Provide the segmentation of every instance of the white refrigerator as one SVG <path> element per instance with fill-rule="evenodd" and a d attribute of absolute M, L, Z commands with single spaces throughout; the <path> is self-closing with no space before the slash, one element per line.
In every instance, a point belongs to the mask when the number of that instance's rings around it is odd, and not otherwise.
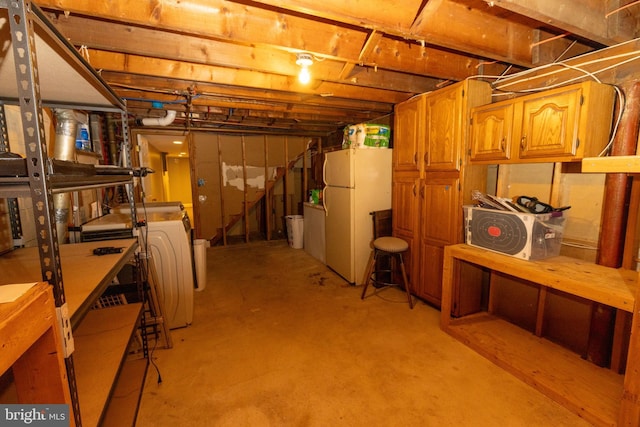
<path fill-rule="evenodd" d="M 373 224 L 370 212 L 391 208 L 392 171 L 392 149 L 375 149 L 347 149 L 326 153 L 323 169 L 324 190 L 323 197 L 326 219 L 325 224 L 326 264 L 351 284 L 362 284 L 364 274 L 371 250 L 371 243 L 373 236 Z"/>

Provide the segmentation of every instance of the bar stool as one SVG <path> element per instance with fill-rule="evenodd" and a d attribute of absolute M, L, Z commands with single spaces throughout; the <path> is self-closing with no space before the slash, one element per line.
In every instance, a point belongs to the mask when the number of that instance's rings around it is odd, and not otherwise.
<path fill-rule="evenodd" d="M 405 240 L 395 237 L 386 236 L 377 238 L 373 242 L 373 252 L 366 270 L 364 288 L 361 297 L 364 300 L 369 283 L 373 283 L 375 288 L 384 288 L 392 286 L 404 286 L 407 296 L 410 308 L 413 309 L 413 305 L 411 293 L 405 270 L 402 254 L 408 250 L 409 245 Z M 376 269 L 377 261 L 380 256 L 387 256 L 393 258 L 397 258 L 402 274 L 403 284 L 393 282 L 393 268 L 394 264 L 392 261 L 388 270 Z M 381 277 L 385 274 L 388 274 L 389 282 L 384 281 Z"/>

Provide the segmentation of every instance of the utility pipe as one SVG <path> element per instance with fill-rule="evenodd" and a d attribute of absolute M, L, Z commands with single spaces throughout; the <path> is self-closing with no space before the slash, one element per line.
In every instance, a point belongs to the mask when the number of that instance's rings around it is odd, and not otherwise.
<path fill-rule="evenodd" d="M 615 268 L 620 267 L 622 262 L 627 218 L 627 207 L 630 191 L 630 177 L 623 173 L 607 173 L 605 179 L 605 191 L 603 204 L 597 264 Z M 586 357 L 598 366 L 605 366 L 610 362 L 615 370 L 619 363 L 616 354 L 618 349 L 613 348 L 613 357 L 609 357 L 616 317 L 614 309 L 602 304 L 593 304 L 590 333 Z M 640 120 L 640 83 L 635 83 L 629 90 L 626 96 L 623 115 L 613 142 L 611 152 L 611 156 L 630 155 L 635 154 L 638 137 L 638 124 Z"/>
<path fill-rule="evenodd" d="M 622 252 L 624 241 L 624 227 L 626 220 L 628 197 L 628 193 L 630 178 L 626 173 L 607 173 L 605 180 L 605 191 L 603 207 L 602 226 L 599 242 L 599 251 L 597 263 L 603 265 L 616 268 L 621 266 L 622 259 Z M 640 83 L 635 83 L 626 94 L 625 110 L 612 146 L 611 156 L 636 155 L 636 146 L 638 139 L 638 124 L 640 120 Z"/>
<path fill-rule="evenodd" d="M 77 128 L 77 115 L 75 111 L 66 109 L 56 109 L 54 111 L 56 120 L 53 156 L 55 159 L 62 160 L 71 161 L 75 160 L 75 147 Z M 68 227 L 70 215 L 71 196 L 69 192 L 55 194 L 53 197 L 54 212 L 58 241 L 61 244 L 66 243 L 68 238 Z"/>
<path fill-rule="evenodd" d="M 167 126 L 173 123 L 176 117 L 176 110 L 167 110 L 165 117 L 159 118 L 144 118 L 139 120 L 139 124 L 147 126 Z"/>

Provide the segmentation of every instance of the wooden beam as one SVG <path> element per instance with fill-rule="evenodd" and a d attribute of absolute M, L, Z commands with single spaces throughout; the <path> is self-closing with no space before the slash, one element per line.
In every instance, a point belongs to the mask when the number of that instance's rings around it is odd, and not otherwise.
<path fill-rule="evenodd" d="M 142 96 L 145 91 L 152 95 L 156 93 L 175 97 L 193 91 L 199 96 L 194 101 L 195 106 L 203 99 L 208 106 L 218 101 L 223 108 L 231 102 L 238 102 L 234 107 L 238 108 L 238 104 L 242 104 L 253 109 L 279 110 L 281 105 L 291 113 L 298 111 L 298 105 L 303 112 L 305 106 L 312 106 L 325 107 L 327 116 L 336 115 L 334 110 L 350 110 L 361 114 L 365 111 L 379 112 L 383 114 L 392 110 L 394 104 L 370 100 L 357 100 L 332 96 L 319 96 L 292 92 L 270 91 L 254 88 L 235 87 L 208 82 L 196 82 L 179 79 L 169 80 L 160 76 L 141 76 L 103 70 L 102 77 L 117 91 L 121 92 L 128 91 L 134 96 L 138 95 Z"/>
<path fill-rule="evenodd" d="M 107 2 L 99 2 L 88 0 L 43 0 L 38 2 L 39 7 L 57 10 L 66 13 L 90 16 L 100 19 L 116 22 L 123 22 L 186 34 L 197 35 L 224 40 L 237 44 L 279 46 L 292 52 L 303 50 L 338 58 L 356 58 L 368 32 L 354 27 L 349 28 L 324 21 L 319 22 L 311 17 L 281 13 L 270 8 L 263 8 L 245 4 L 221 0 L 191 0 L 187 2 L 133 2 L 129 0 L 111 0 Z"/>
<path fill-rule="evenodd" d="M 382 37 L 382 33 L 378 32 L 374 30 L 368 36 L 358 57 L 358 63 L 364 63 L 377 44 L 378 44 Z M 355 67 L 356 64 L 351 62 L 347 62 L 339 75 L 339 80 L 343 80 L 348 78 Z"/>
<path fill-rule="evenodd" d="M 433 5 L 428 5 L 416 21 L 412 29 L 412 35 L 422 37 L 425 43 L 439 45 L 464 52 L 472 51 L 481 56 L 528 67 L 532 64 L 530 45 L 532 38 L 532 29 L 525 25 L 516 23 L 468 6 L 461 3 L 444 0 L 435 0 Z"/>
<path fill-rule="evenodd" d="M 340 0 L 324 0 L 320 3 L 313 0 L 256 0 L 260 3 L 304 14 L 317 16 L 329 20 L 370 28 L 394 28 L 398 31 L 408 31 L 422 4 L 422 0 L 405 0 L 400 4 L 386 0 L 369 0 L 365 3 Z M 366 6 L 366 13 L 361 9 Z"/>
<path fill-rule="evenodd" d="M 91 50 L 90 55 L 91 64 L 94 68 L 112 71 L 186 80 L 190 80 L 194 82 L 213 82 L 220 84 L 236 85 L 240 87 L 321 95 L 338 93 L 345 98 L 365 100 L 376 99 L 380 101 L 395 104 L 404 101 L 409 94 L 390 90 L 354 86 L 329 82 L 319 82 L 315 87 L 309 88 L 302 85 L 292 76 L 272 75 L 249 70 L 232 70 L 222 67 L 199 64 L 193 64 L 176 61 L 103 51 Z"/>
<path fill-rule="evenodd" d="M 603 45 L 609 46 L 635 38 L 636 22 L 624 19 L 625 14 L 620 15 L 616 14 L 606 16 L 609 11 L 615 9 L 614 5 L 621 3 L 617 1 L 587 0 L 565 0 L 561 1 L 545 0 L 496 0 L 492 3 L 501 8 L 520 14 L 563 30 L 568 31 L 580 37 L 598 42 Z"/>
<path fill-rule="evenodd" d="M 143 56 L 212 65 L 229 68 L 259 71 L 271 74 L 297 76 L 299 68 L 295 63 L 295 56 L 292 52 L 265 45 L 247 45 L 159 30 L 74 16 L 61 15 L 54 18 L 56 26 L 75 46 L 86 46 L 95 50 L 115 51 Z M 392 39 L 381 42 L 382 33 L 374 33 L 366 38 L 364 51 L 356 58 L 329 58 L 313 63 L 313 76 L 317 79 L 337 82 L 343 79 L 341 71 L 346 61 L 353 68 L 358 63 L 376 67 L 376 73 L 359 73 L 359 85 L 416 93 L 433 90 L 438 81 L 433 78 L 418 76 L 425 70 L 423 64 L 427 61 L 436 78 L 441 74 L 448 79 L 460 80 L 472 75 L 472 70 L 455 64 L 478 63 L 476 59 L 432 49 L 419 61 L 415 61 L 411 46 L 407 43 L 395 43 Z M 366 55 L 372 53 L 375 49 L 380 53 L 369 59 Z M 411 72 L 416 75 L 408 76 L 398 70 Z M 447 66 L 437 67 L 439 63 Z"/>

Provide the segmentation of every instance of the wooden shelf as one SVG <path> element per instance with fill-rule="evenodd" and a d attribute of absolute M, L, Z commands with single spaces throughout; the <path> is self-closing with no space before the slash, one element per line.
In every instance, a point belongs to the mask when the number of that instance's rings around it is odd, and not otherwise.
<path fill-rule="evenodd" d="M 68 305 L 72 326 L 76 327 L 93 302 L 102 294 L 113 278 L 132 257 L 137 247 L 137 239 L 128 239 L 124 240 L 113 240 L 61 245 L 60 252 L 66 299 Z M 0 281 L 0 285 L 14 283 L 37 282 L 42 280 L 39 258 L 38 248 L 31 247 L 14 250 L 0 257 L 0 270 L 2 274 Z M 93 255 L 93 249 L 106 246 L 123 247 L 123 253 L 99 256 Z"/>
<path fill-rule="evenodd" d="M 635 304 L 638 287 L 638 275 L 636 271 L 610 268 L 566 257 L 555 257 L 544 260 L 527 261 L 464 244 L 445 247 L 443 266 L 441 328 L 496 364 L 592 423 L 607 426 L 622 424 L 636 425 L 640 420 L 640 406 L 637 400 L 637 355 L 640 345 L 632 332 L 629 346 L 628 363 L 625 377 L 582 359 L 577 354 L 488 313 L 479 313 L 455 319 L 450 314 L 456 290 L 461 293 L 469 288 L 460 279 L 461 264 L 470 263 L 495 271 L 607 305 L 633 313 L 637 311 Z M 633 316 L 632 330 L 640 331 L 640 324 L 637 316 Z"/>
<path fill-rule="evenodd" d="M 445 331 L 482 355 L 528 384 L 537 389 L 590 422 L 597 425 L 615 425 L 623 392 L 623 376 L 584 360 L 578 355 L 560 346 L 494 316 L 483 314 L 468 316 L 451 322 Z"/>
<path fill-rule="evenodd" d="M 92 426 L 98 425 L 108 402 L 113 392 L 115 383 L 120 373 L 131 338 L 142 310 L 142 304 L 136 303 L 102 309 L 90 310 L 74 333 L 75 349 L 74 357 L 80 412 L 83 425 Z M 138 378 L 139 384 L 143 382 Z"/>
<path fill-rule="evenodd" d="M 629 312 L 633 310 L 638 283 L 638 273 L 631 270 L 606 267 L 570 257 L 560 256 L 534 261 L 528 261 L 464 244 L 447 246 L 449 256 L 486 267 L 492 270 L 527 279 L 543 286 L 561 291 Z"/>
<path fill-rule="evenodd" d="M 148 365 L 147 359 L 140 358 L 128 360 L 124 363 L 113 394 L 110 401 L 102 422 L 100 427 L 114 427 L 131 426 L 135 425 L 141 397 L 145 382 Z"/>
<path fill-rule="evenodd" d="M 640 156 L 636 155 L 632 155 L 628 156 L 616 156 L 600 157 L 584 158 L 582 161 L 582 172 L 599 173 L 640 173 Z"/>

